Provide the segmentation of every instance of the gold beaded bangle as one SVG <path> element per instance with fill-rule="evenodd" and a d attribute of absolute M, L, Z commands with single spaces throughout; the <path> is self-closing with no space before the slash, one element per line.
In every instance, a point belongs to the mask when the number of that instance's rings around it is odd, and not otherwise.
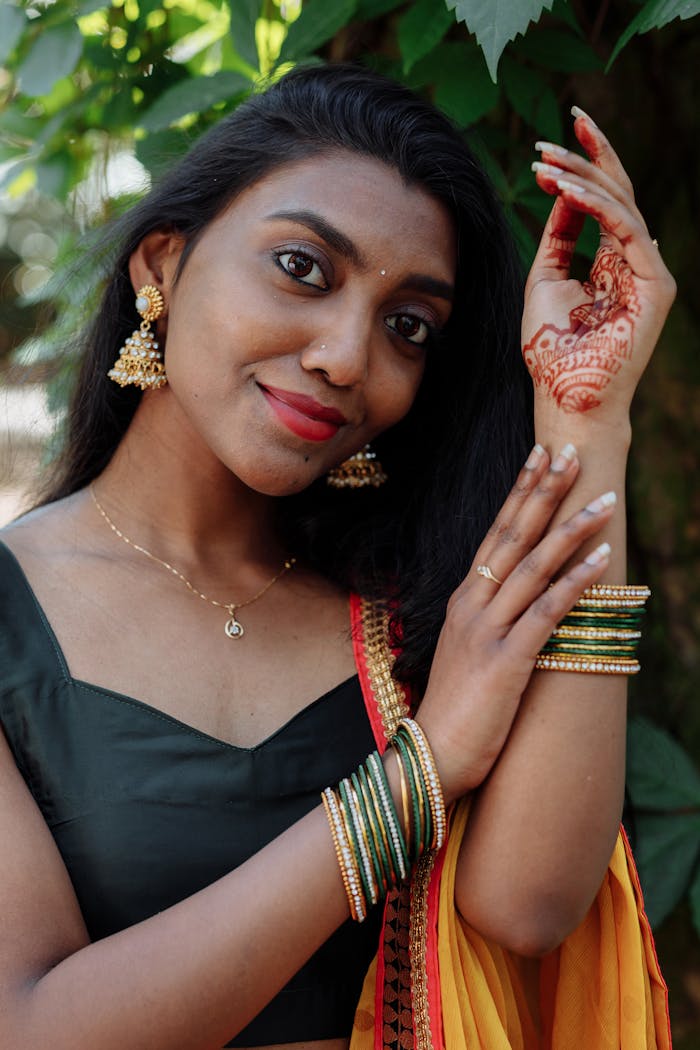
<path fill-rule="evenodd" d="M 635 660 L 601 660 L 594 658 L 587 659 L 560 657 L 549 655 L 538 655 L 535 664 L 535 669 L 549 670 L 573 671 L 583 673 L 628 674 L 635 674 L 641 669 L 639 663 Z"/>
<path fill-rule="evenodd" d="M 343 882 L 350 907 L 351 916 L 356 921 L 361 922 L 367 917 L 360 882 L 359 872 L 356 867 L 353 855 L 346 837 L 342 822 L 338 801 L 332 789 L 326 788 L 322 794 L 322 799 L 330 827 Z"/>
<path fill-rule="evenodd" d="M 605 597 L 614 597 L 633 598 L 643 603 L 651 596 L 651 589 L 646 585 L 638 585 L 626 584 L 622 585 L 604 584 L 594 584 L 588 588 L 583 592 L 582 597 L 586 598 Z"/>
<path fill-rule="evenodd" d="M 552 637 L 563 638 L 596 639 L 607 639 L 624 641 L 629 640 L 633 641 L 641 638 L 641 631 L 622 628 L 616 629 L 608 628 L 560 626 L 552 632 Z"/>
<path fill-rule="evenodd" d="M 361 814 L 353 787 L 350 781 L 346 779 L 344 783 L 350 815 L 360 855 L 360 859 L 365 877 L 364 881 L 369 891 L 369 898 L 372 905 L 376 904 L 378 900 L 377 885 L 370 860 L 369 847 L 365 825 Z M 348 818 L 341 798 L 341 807 L 346 818 L 346 824 Z"/>

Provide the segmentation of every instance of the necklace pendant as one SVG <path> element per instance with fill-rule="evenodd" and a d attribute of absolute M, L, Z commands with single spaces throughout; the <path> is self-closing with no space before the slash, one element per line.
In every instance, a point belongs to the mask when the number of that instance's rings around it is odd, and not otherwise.
<path fill-rule="evenodd" d="M 224 629 L 227 636 L 232 639 L 240 639 L 244 634 L 244 627 L 237 619 L 232 610 L 230 618 L 227 622 Z"/>

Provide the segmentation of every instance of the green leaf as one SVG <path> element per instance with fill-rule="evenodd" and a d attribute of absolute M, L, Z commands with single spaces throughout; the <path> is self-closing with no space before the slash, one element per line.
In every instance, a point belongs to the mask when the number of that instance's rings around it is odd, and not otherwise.
<path fill-rule="evenodd" d="M 260 15 L 261 4 L 260 0 L 233 0 L 230 4 L 230 31 L 234 47 L 239 56 L 255 70 L 259 69 L 259 58 L 256 41 L 255 30 L 257 20 Z"/>
<path fill-rule="evenodd" d="M 536 31 L 532 31 L 514 42 L 512 49 L 514 53 L 533 62 L 537 67 L 557 72 L 579 72 L 596 71 L 602 69 L 604 63 L 586 41 L 563 30 L 546 27 L 538 27 Z"/>
<path fill-rule="evenodd" d="M 695 877 L 691 885 L 689 896 L 693 924 L 697 933 L 700 934 L 700 866 L 695 874 Z"/>
<path fill-rule="evenodd" d="M 400 19 L 398 27 L 398 41 L 403 61 L 404 72 L 408 72 L 415 63 L 429 52 L 440 42 L 450 26 L 454 23 L 454 16 L 446 7 L 443 0 L 417 0 Z"/>
<path fill-rule="evenodd" d="M 99 10 L 110 7 L 109 0 L 82 0 L 78 5 L 77 14 L 78 17 L 84 16 Z M 138 8 L 142 17 L 143 17 L 145 13 L 142 8 L 141 3 Z"/>
<path fill-rule="evenodd" d="M 404 0 L 359 0 L 355 14 L 355 16 L 358 20 L 365 21 L 380 17 L 400 6 L 406 1 Z"/>
<path fill-rule="evenodd" d="M 514 237 L 521 261 L 525 268 L 529 268 L 533 262 L 537 247 L 537 242 L 526 226 L 522 221 L 513 208 L 508 207 L 506 210 L 506 217 Z"/>
<path fill-rule="evenodd" d="M 148 135 L 144 138 L 137 141 L 135 145 L 135 154 L 137 158 L 154 178 L 158 178 L 180 160 L 192 143 L 192 136 L 180 129 L 168 128 Z"/>
<path fill-rule="evenodd" d="M 677 809 L 700 808 L 700 777 L 691 760 L 669 734 L 642 717 L 636 717 L 630 721 L 627 740 L 627 786 L 633 806 L 639 809 L 667 811 Z"/>
<path fill-rule="evenodd" d="M 700 0 L 648 0 L 640 12 L 627 27 L 618 40 L 607 64 L 606 73 L 619 54 L 633 36 L 637 34 L 643 34 L 653 29 L 659 29 L 677 18 L 686 20 L 695 16 L 700 13 Z"/>
<path fill-rule="evenodd" d="M 454 10 L 457 18 L 465 23 L 470 32 L 474 34 L 483 52 L 491 78 L 496 83 L 498 62 L 507 43 L 519 33 L 524 33 L 531 21 L 538 21 L 544 9 L 551 10 L 553 0 L 522 0 L 518 3 L 513 3 L 508 0 L 445 0 L 448 9 Z"/>
<path fill-rule="evenodd" d="M 63 199 L 70 189 L 71 158 L 66 152 L 56 155 L 43 161 L 36 166 L 37 182 L 37 189 L 46 196 Z"/>
<path fill-rule="evenodd" d="M 32 47 L 19 68 L 18 74 L 22 93 L 31 97 L 47 95 L 57 81 L 72 73 L 81 55 L 83 46 L 83 38 L 77 25 L 72 22 L 67 22 L 39 31 Z"/>
<path fill-rule="evenodd" d="M 556 96 L 546 81 L 532 69 L 515 61 L 509 56 L 505 56 L 501 68 L 501 82 L 507 97 L 514 110 L 536 131 L 539 136 L 552 141 L 561 141 L 563 136 L 563 128 Z"/>
<path fill-rule="evenodd" d="M 25 13 L 17 7 L 8 5 L 0 7 L 0 63 L 4 63 L 17 44 L 27 24 Z"/>
<path fill-rule="evenodd" d="M 644 893 L 646 912 L 652 926 L 658 925 L 672 910 L 686 891 L 700 848 L 700 816 L 670 816 L 666 814 L 637 815 L 635 822 L 635 857 Z"/>
<path fill-rule="evenodd" d="M 312 54 L 330 39 L 353 18 L 357 7 L 357 0 L 308 0 L 303 4 L 300 16 L 291 24 L 281 48 L 278 64 L 299 60 Z"/>
<path fill-rule="evenodd" d="M 179 82 L 165 91 L 141 117 L 137 123 L 148 131 L 162 130 L 189 113 L 201 113 L 217 103 L 231 98 L 250 89 L 250 82 L 243 74 L 227 71 L 221 71 L 208 77 L 192 77 Z"/>
<path fill-rule="evenodd" d="M 408 79 L 411 86 L 418 87 L 435 85 L 435 102 L 459 125 L 465 127 L 475 122 L 496 104 L 500 90 L 491 80 L 485 65 L 482 52 L 473 41 L 449 42 L 441 44 L 415 65 Z"/>
<path fill-rule="evenodd" d="M 570 5 L 569 0 L 554 0 L 551 10 L 552 16 L 559 19 L 564 22 L 581 37 L 585 36 L 579 24 L 575 13 Z"/>

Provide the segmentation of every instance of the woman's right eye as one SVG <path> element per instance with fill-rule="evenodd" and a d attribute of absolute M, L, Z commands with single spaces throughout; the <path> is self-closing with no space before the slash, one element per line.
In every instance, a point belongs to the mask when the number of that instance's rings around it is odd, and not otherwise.
<path fill-rule="evenodd" d="M 297 250 L 289 250 L 276 253 L 276 259 L 281 268 L 294 279 L 302 283 L 324 290 L 328 290 L 328 285 L 322 270 L 318 262 L 308 254 Z"/>

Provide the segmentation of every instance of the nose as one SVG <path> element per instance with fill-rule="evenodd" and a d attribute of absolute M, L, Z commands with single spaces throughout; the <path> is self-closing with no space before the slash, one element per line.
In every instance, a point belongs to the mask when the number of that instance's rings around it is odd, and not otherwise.
<path fill-rule="evenodd" d="M 301 360 L 302 367 L 308 371 L 316 371 L 322 373 L 328 382 L 335 386 L 352 388 L 364 383 L 368 375 L 371 338 L 371 320 L 366 310 L 358 313 L 354 318 L 345 314 L 339 322 L 327 326 L 310 341 L 302 353 Z"/>

